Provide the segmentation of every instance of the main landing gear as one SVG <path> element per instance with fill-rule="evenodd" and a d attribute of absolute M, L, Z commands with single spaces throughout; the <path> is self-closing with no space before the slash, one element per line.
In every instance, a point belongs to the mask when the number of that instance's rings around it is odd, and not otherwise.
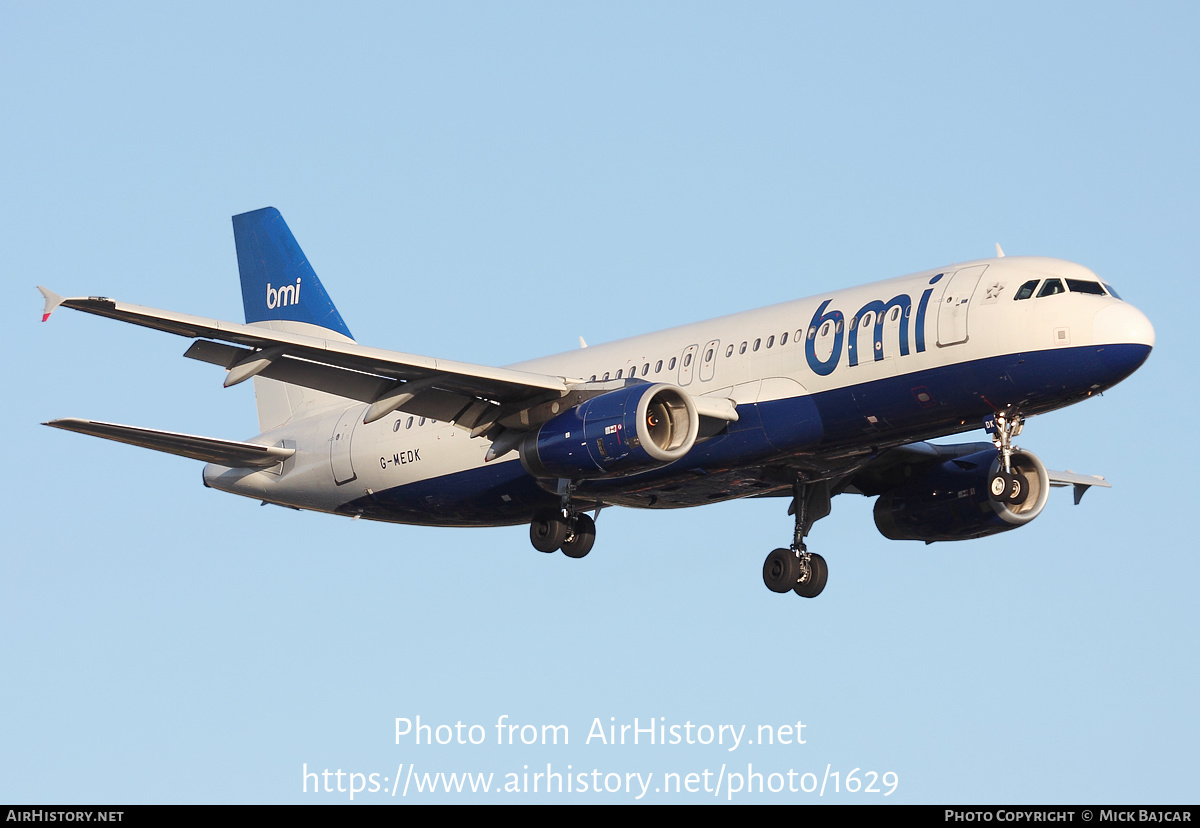
<path fill-rule="evenodd" d="M 571 501 L 574 485 L 569 481 L 560 481 L 559 492 L 562 506 L 557 510 L 546 509 L 535 514 L 530 526 L 531 544 L 540 551 L 548 553 L 561 549 L 566 556 L 573 558 L 582 558 L 590 552 L 595 541 L 595 524 L 592 517 L 576 510 Z"/>
<path fill-rule="evenodd" d="M 999 412 L 993 416 L 985 419 L 985 429 L 991 436 L 999 456 L 999 470 L 988 480 L 989 496 L 996 502 L 1018 505 L 1024 502 L 1028 495 L 1028 483 L 1023 476 L 1013 473 L 1011 459 L 1015 448 L 1011 442 L 1023 430 L 1023 418 L 1019 413 Z"/>
<path fill-rule="evenodd" d="M 793 486 L 794 499 L 788 513 L 794 514 L 796 519 L 793 544 L 787 549 L 781 548 L 773 550 L 766 558 L 763 568 L 763 578 L 767 588 L 776 593 L 794 592 L 801 597 L 814 598 L 822 592 L 828 579 L 828 567 L 824 557 L 807 550 L 804 539 L 815 521 L 829 514 L 830 508 L 830 494 L 828 480 L 815 483 L 798 481 Z"/>
<path fill-rule="evenodd" d="M 540 551 L 550 553 L 560 549 L 569 557 L 581 558 L 587 555 L 595 542 L 595 525 L 593 519 L 585 513 L 574 513 L 564 510 L 544 510 L 536 514 L 530 526 L 531 544 Z"/>

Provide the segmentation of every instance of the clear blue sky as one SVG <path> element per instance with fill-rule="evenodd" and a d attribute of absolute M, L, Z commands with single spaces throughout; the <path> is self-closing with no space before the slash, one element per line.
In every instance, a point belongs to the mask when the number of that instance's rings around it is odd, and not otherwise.
<path fill-rule="evenodd" d="M 348 794 L 302 794 L 302 767 L 394 776 L 399 765 L 437 771 L 606 773 L 773 772 L 896 772 L 895 802 L 1196 802 L 1197 644 L 1194 437 L 1196 290 L 1198 16 L 1196 4 L 559 4 L 213 4 L 184 9 L 169 4 L 7 3 L 0 10 L 0 220 L 7 364 L 0 605 L 0 802 L 344 802 Z M 886 541 L 873 528 L 870 499 L 843 495 L 809 538 L 832 566 L 828 590 L 815 602 L 771 595 L 760 581 L 763 556 L 791 539 L 785 501 L 741 502 L 678 512 L 605 511 L 595 551 L 583 562 L 534 552 L 524 529 L 454 530 L 384 525 L 279 509 L 202 488 L 199 463 L 42 428 L 41 420 L 73 415 L 243 440 L 256 432 L 250 387 L 222 390 L 220 370 L 181 358 L 186 340 L 63 311 L 42 326 L 35 284 L 220 318 L 242 319 L 230 215 L 273 204 L 283 212 L 356 337 L 369 345 L 496 365 L 739 310 L 1007 250 L 1067 258 L 1092 267 L 1153 320 L 1159 344 L 1143 370 L 1099 399 L 1032 420 L 1018 442 L 1054 468 L 1106 475 L 1114 483 L 1075 506 L 1062 490 L 1032 525 L 982 541 L 927 546 Z M 583 743 L 594 719 L 714 725 L 805 724 L 803 746 L 605 746 Z M 395 746 L 395 718 L 486 726 L 488 745 Z M 568 725 L 570 746 L 496 746 L 494 724 L 502 714 L 514 723 Z M 875 802 L 879 795 L 825 793 L 734 800 Z M 563 795 L 565 801 L 631 802 L 631 794 Z M 649 794 L 645 801 L 704 802 L 712 796 Z M 438 797 L 450 801 L 517 801 L 493 794 Z M 376 793 L 354 801 L 402 802 Z"/>

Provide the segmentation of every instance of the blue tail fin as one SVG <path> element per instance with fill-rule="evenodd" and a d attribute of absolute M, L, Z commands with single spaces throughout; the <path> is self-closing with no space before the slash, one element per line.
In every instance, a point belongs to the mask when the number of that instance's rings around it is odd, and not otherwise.
<path fill-rule="evenodd" d="M 270 207 L 232 217 L 246 322 L 278 330 L 353 341 L 351 334 L 277 209 Z M 319 391 L 255 375 L 253 379 L 260 430 L 263 434 L 290 421 L 329 407 L 350 405 L 352 401 Z"/>
<path fill-rule="evenodd" d="M 353 337 L 278 210 L 269 207 L 232 217 L 246 322 L 290 321 L 310 324 L 336 332 L 349 339 Z"/>

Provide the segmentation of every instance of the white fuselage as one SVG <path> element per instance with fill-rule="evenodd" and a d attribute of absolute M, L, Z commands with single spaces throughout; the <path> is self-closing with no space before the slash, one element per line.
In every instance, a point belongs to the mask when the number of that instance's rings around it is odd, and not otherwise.
<path fill-rule="evenodd" d="M 1067 279 L 1099 284 L 1100 280 L 1083 266 L 1048 258 L 1010 257 L 966 263 L 736 314 L 521 363 L 515 369 L 619 386 L 630 379 L 675 385 L 692 395 L 728 398 L 737 405 L 740 429 L 762 422 L 742 461 L 734 448 L 705 450 L 703 442 L 671 466 L 727 475 L 724 498 L 748 495 L 733 470 L 772 462 L 763 445 L 782 456 L 852 453 L 977 428 L 980 414 L 1022 405 L 1029 414 L 1064 405 L 1119 381 L 1141 362 L 1120 349 L 1153 345 L 1153 330 L 1138 309 L 1108 294 L 1067 291 Z M 204 471 L 205 485 L 283 505 L 355 515 L 384 519 L 425 523 L 510 524 L 528 519 L 531 483 L 512 453 L 484 464 L 490 442 L 449 424 L 399 411 L 364 426 L 365 404 L 329 397 L 329 405 L 260 435 L 252 442 L 297 448 L 296 454 L 277 467 L 255 471 L 210 465 Z M 645 491 L 650 480 L 669 478 L 669 470 L 610 481 L 596 489 L 596 501 L 653 505 L 622 496 L 625 489 Z M 819 422 L 802 437 L 781 437 L 775 421 L 790 419 L 792 402 L 820 410 Z M 437 510 L 453 508 L 455 487 L 478 487 L 481 500 L 468 517 L 451 518 Z M 1015 300 L 1021 285 L 1060 279 L 1064 292 Z M 388 513 L 388 493 L 408 492 L 405 509 Z"/>

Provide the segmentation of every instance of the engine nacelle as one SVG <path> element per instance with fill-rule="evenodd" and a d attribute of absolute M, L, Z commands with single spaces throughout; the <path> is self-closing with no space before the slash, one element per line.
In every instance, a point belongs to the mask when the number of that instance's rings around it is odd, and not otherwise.
<path fill-rule="evenodd" d="M 588 400 L 550 420 L 524 438 L 519 449 L 521 461 L 528 472 L 538 478 L 588 479 L 623 476 L 657 467 L 681 458 L 692 448 L 698 432 L 699 418 L 695 405 L 687 393 L 673 385 L 641 383 L 614 390 Z"/>
<path fill-rule="evenodd" d="M 878 498 L 874 507 L 875 523 L 882 535 L 893 540 L 947 541 L 978 538 L 1009 530 L 1028 523 L 1042 511 L 1048 498 L 1049 480 L 1045 467 L 1035 455 L 1020 450 L 1014 451 L 1011 461 L 1013 473 L 1023 478 L 1027 485 L 1027 496 L 1021 504 L 995 501 L 989 494 L 988 481 L 999 470 L 1000 462 L 995 450 L 988 449 L 948 461 Z"/>

